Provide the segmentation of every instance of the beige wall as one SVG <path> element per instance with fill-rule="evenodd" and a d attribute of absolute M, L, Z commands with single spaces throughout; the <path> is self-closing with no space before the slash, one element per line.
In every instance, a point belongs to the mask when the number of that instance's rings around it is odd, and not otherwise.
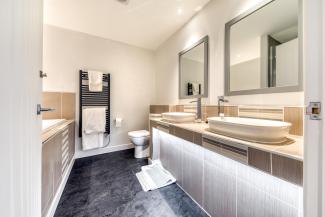
<path fill-rule="evenodd" d="M 88 152 L 80 152 L 80 143 L 78 138 L 76 157 L 101 153 L 111 150 L 112 146 L 117 146 L 130 143 L 127 135 L 128 131 L 146 129 L 148 121 L 149 105 L 153 102 L 154 92 L 154 52 L 113 41 L 51 26 L 44 25 L 44 63 L 43 70 L 49 75 L 44 81 L 43 90 L 51 92 L 77 92 L 76 113 L 78 118 L 79 104 L 79 76 L 78 71 L 81 69 L 85 70 L 92 69 L 111 73 L 111 140 L 110 147 Z M 123 118 L 123 123 L 121 128 L 114 128 L 114 120 L 117 116 Z"/>
<path fill-rule="evenodd" d="M 178 53 L 205 35 L 209 35 L 210 42 L 209 91 L 209 97 L 207 103 L 215 104 L 217 100 L 217 96 L 224 94 L 224 35 L 225 23 L 243 12 L 257 3 L 262 2 L 262 0 L 216 0 L 210 2 L 205 8 L 170 38 L 160 46 L 156 52 L 156 78 L 157 82 L 156 86 L 156 104 L 171 104 L 184 103 L 184 101 L 179 101 L 178 96 Z M 280 105 L 303 105 L 303 92 L 298 93 L 284 93 L 259 95 L 241 96 L 229 97 L 231 104 Z"/>

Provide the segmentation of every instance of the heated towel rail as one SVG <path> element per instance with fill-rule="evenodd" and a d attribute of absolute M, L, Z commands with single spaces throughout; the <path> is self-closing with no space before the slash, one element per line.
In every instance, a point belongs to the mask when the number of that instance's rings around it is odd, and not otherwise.
<path fill-rule="evenodd" d="M 103 91 L 101 92 L 90 92 L 89 89 L 88 76 L 88 72 L 86 72 L 81 70 L 79 71 L 80 81 L 80 91 L 79 112 L 79 137 L 82 137 L 82 110 L 83 108 L 96 107 L 106 107 L 106 119 L 105 134 L 110 134 L 110 74 L 103 74 Z"/>

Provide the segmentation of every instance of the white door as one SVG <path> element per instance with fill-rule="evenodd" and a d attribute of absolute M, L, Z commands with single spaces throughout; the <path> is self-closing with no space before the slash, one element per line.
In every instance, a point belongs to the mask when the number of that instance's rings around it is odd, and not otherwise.
<path fill-rule="evenodd" d="M 0 84 L 0 164 L 0 216 L 11 217 L 40 217 L 41 211 L 41 117 L 36 114 L 36 105 L 41 102 L 41 98 L 42 82 L 39 76 L 39 72 L 42 67 L 42 0 L 2 0 L 0 10 L 0 72 L 1 77 Z"/>
<path fill-rule="evenodd" d="M 322 102 L 324 107 L 325 79 L 325 59 L 324 61 L 325 53 L 325 33 L 325 0 L 303 0 L 303 50 L 304 59 L 303 59 L 305 80 L 305 102 L 307 106 L 311 102 Z M 324 137 L 325 129 L 323 125 L 323 120 L 310 120 L 310 116 L 306 116 L 305 119 L 304 164 L 304 217 L 325 217 L 325 165 L 324 167 L 325 154 Z"/>

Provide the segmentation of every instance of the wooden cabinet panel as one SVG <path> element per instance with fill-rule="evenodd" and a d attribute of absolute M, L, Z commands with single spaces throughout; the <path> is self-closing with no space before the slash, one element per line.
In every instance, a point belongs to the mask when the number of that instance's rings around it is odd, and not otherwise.
<path fill-rule="evenodd" d="M 75 133 L 74 122 L 66 127 L 61 131 L 51 138 L 44 143 L 42 149 L 42 216 L 45 216 L 62 180 L 63 174 L 67 168 L 74 154 L 75 148 Z"/>
<path fill-rule="evenodd" d="M 63 137 L 62 133 L 59 133 L 53 138 L 55 142 L 53 145 L 54 146 L 52 155 L 53 155 L 52 157 L 54 161 L 54 176 L 53 174 L 54 182 L 54 192 L 56 192 L 56 190 L 58 187 L 61 181 L 62 175 L 62 151 L 61 149 L 62 145 L 62 141 Z"/>
<path fill-rule="evenodd" d="M 272 173 L 273 175 L 299 185 L 302 186 L 303 182 L 303 162 L 278 155 L 274 154 L 272 154 Z"/>
<path fill-rule="evenodd" d="M 42 209 L 42 216 L 44 216 L 50 205 L 51 201 L 53 197 L 54 187 L 54 163 L 53 154 L 55 146 L 55 142 L 56 142 L 55 138 L 52 138 L 45 143 L 43 144 L 42 151 L 42 205 L 41 203 Z"/>
<path fill-rule="evenodd" d="M 248 148 L 248 163 L 249 165 L 261 170 L 268 173 L 271 173 L 271 154 L 267 152 L 251 148 Z"/>
<path fill-rule="evenodd" d="M 193 143 L 198 145 L 202 146 L 202 134 L 200 133 L 193 132 Z"/>
<path fill-rule="evenodd" d="M 187 141 L 192 142 L 193 142 L 193 132 L 182 128 L 176 127 L 174 129 L 174 135 Z"/>
<path fill-rule="evenodd" d="M 73 123 L 72 122 L 69 126 L 69 164 L 72 159 L 75 153 L 75 124 Z"/>

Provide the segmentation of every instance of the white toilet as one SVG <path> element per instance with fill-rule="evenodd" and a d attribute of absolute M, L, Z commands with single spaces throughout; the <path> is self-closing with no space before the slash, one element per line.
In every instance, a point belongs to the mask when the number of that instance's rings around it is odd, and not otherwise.
<path fill-rule="evenodd" d="M 135 158 L 145 158 L 149 156 L 149 144 L 150 134 L 148 131 L 144 130 L 139 130 L 141 131 L 133 131 L 128 133 L 128 135 L 132 143 L 134 144 L 135 148 Z"/>

